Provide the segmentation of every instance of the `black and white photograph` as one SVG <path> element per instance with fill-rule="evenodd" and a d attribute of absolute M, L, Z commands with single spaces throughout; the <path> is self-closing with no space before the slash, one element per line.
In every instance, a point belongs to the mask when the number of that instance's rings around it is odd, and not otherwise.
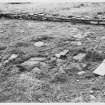
<path fill-rule="evenodd" d="M 98 103 L 105 103 L 105 2 L 89 2 L 85 0 L 74 2 L 77 0 L 15 0 L 1 0 L 0 3 L 0 103 Z"/>

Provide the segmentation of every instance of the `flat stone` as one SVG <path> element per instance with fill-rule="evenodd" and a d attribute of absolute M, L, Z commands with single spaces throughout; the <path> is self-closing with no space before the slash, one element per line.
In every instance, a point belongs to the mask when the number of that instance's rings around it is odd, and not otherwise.
<path fill-rule="evenodd" d="M 105 40 L 105 36 L 103 36 L 102 35 L 101 40 Z"/>
<path fill-rule="evenodd" d="M 69 51 L 70 50 L 63 50 L 63 51 L 57 54 L 54 55 L 58 58 L 60 58 L 62 56 L 66 55 Z"/>
<path fill-rule="evenodd" d="M 74 43 L 74 41 L 70 43 L 73 45 L 81 46 L 83 44 L 79 41 L 75 41 Z"/>
<path fill-rule="evenodd" d="M 78 63 L 72 63 L 71 68 L 73 69 L 82 70 L 82 68 L 80 64 Z"/>
<path fill-rule="evenodd" d="M 47 59 L 44 57 L 34 57 L 29 59 L 31 61 L 43 61 Z"/>
<path fill-rule="evenodd" d="M 39 41 L 33 44 L 35 45 L 33 46 L 40 47 L 44 46 L 44 42 Z"/>
<path fill-rule="evenodd" d="M 81 61 L 86 57 L 86 53 L 80 53 L 72 58 L 75 60 Z"/>
<path fill-rule="evenodd" d="M 103 61 L 93 72 L 93 73 L 98 75 L 103 76 L 105 75 L 105 60 L 103 60 Z"/>
<path fill-rule="evenodd" d="M 35 57 L 31 58 L 23 63 L 21 65 L 25 67 L 26 65 L 28 68 L 33 67 L 36 65 L 39 65 L 40 62 L 45 60 L 47 58 L 41 57 Z"/>
<path fill-rule="evenodd" d="M 76 80 L 78 82 L 81 80 Z"/>
<path fill-rule="evenodd" d="M 40 73 L 42 71 L 38 68 L 36 67 L 32 69 L 32 72 L 35 73 Z"/>
<path fill-rule="evenodd" d="M 98 22 L 96 21 L 92 21 L 89 23 L 94 24 L 98 24 Z"/>
<path fill-rule="evenodd" d="M 92 101 L 96 99 L 96 97 L 92 95 L 90 95 L 90 98 Z"/>
<path fill-rule="evenodd" d="M 90 93 L 93 94 L 94 92 L 95 91 L 91 90 Z"/>
<path fill-rule="evenodd" d="M 27 61 L 26 61 L 20 65 L 27 68 L 35 67 L 34 66 L 39 64 L 39 61 L 29 60 Z"/>
<path fill-rule="evenodd" d="M 82 75 L 86 73 L 85 71 L 81 71 L 76 74 L 81 75 Z"/>
<path fill-rule="evenodd" d="M 82 34 L 80 33 L 76 34 L 73 36 L 80 39 L 82 38 Z"/>
<path fill-rule="evenodd" d="M 71 63 L 70 65 L 66 66 L 65 70 L 66 68 L 66 71 L 77 72 L 75 73 L 82 71 L 83 67 L 80 67 L 82 66 L 78 63 Z"/>
<path fill-rule="evenodd" d="M 44 62 L 40 62 L 40 69 L 44 71 L 47 71 L 48 72 L 49 68 L 48 70 L 49 66 L 48 64 Z"/>
<path fill-rule="evenodd" d="M 19 56 L 16 54 L 12 54 L 8 59 L 4 61 L 4 64 L 7 63 L 12 60 L 17 58 Z"/>
<path fill-rule="evenodd" d="M 30 61 L 27 61 L 21 64 L 21 65 L 26 66 L 32 66 L 39 63 L 39 61 L 34 61 L 28 60 Z"/>
<path fill-rule="evenodd" d="M 18 55 L 16 54 L 12 54 L 9 58 L 8 60 L 12 60 L 18 57 Z"/>
<path fill-rule="evenodd" d="M 81 67 L 85 68 L 87 65 L 88 64 L 82 63 L 80 63 Z"/>

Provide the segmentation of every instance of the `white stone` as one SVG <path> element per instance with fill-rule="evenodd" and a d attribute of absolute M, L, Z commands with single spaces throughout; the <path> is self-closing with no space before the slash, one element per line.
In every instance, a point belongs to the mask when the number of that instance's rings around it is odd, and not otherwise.
<path fill-rule="evenodd" d="M 72 58 L 75 60 L 81 61 L 85 58 L 86 54 L 84 53 L 80 53 Z"/>
<path fill-rule="evenodd" d="M 81 75 L 85 74 L 85 71 L 81 71 L 76 74 Z"/>
<path fill-rule="evenodd" d="M 79 33 L 75 35 L 73 36 L 80 39 L 82 38 L 82 33 Z"/>
<path fill-rule="evenodd" d="M 67 54 L 69 50 L 63 50 L 63 51 L 57 54 L 54 55 L 58 58 L 62 55 L 66 55 Z"/>
<path fill-rule="evenodd" d="M 96 98 L 95 96 L 91 95 L 90 94 L 90 99 L 93 100 L 97 99 Z"/>
<path fill-rule="evenodd" d="M 43 61 L 47 58 L 41 57 L 34 57 L 29 59 L 31 61 Z"/>
<path fill-rule="evenodd" d="M 39 41 L 33 44 L 37 47 L 41 47 L 44 46 L 44 42 Z"/>
<path fill-rule="evenodd" d="M 70 68 L 74 69 L 74 68 L 79 71 L 82 70 L 81 64 L 77 63 L 72 63 L 70 67 Z"/>
<path fill-rule="evenodd" d="M 9 61 L 14 59 L 18 57 L 18 55 L 14 54 L 12 54 L 8 59 L 4 61 L 4 64 L 8 63 Z"/>
<path fill-rule="evenodd" d="M 75 80 L 78 82 L 79 82 L 79 80 Z"/>
<path fill-rule="evenodd" d="M 94 24 L 98 24 L 98 22 L 96 21 L 92 21 L 89 23 Z"/>
<path fill-rule="evenodd" d="M 40 73 L 42 71 L 38 68 L 36 67 L 32 69 L 33 73 Z"/>
<path fill-rule="evenodd" d="M 82 43 L 81 42 L 77 42 L 77 45 L 82 45 Z"/>
<path fill-rule="evenodd" d="M 4 63 L 5 64 L 9 62 L 8 60 L 5 60 Z"/>
<path fill-rule="evenodd" d="M 91 94 L 95 92 L 91 90 L 90 92 Z"/>
<path fill-rule="evenodd" d="M 99 68 L 96 68 L 93 72 L 93 73 L 98 75 L 103 76 L 105 75 L 105 60 L 103 60 L 103 62 L 97 67 Z"/>
<path fill-rule="evenodd" d="M 30 61 L 24 61 L 26 62 L 22 63 L 22 66 L 27 66 L 31 67 L 39 63 L 39 61 L 34 61 L 28 60 Z"/>
<path fill-rule="evenodd" d="M 40 63 L 40 61 L 43 61 L 47 58 L 41 57 L 43 58 L 39 57 L 35 57 L 31 58 L 20 65 L 25 66 L 31 67 Z"/>
<path fill-rule="evenodd" d="M 9 58 L 8 60 L 12 60 L 18 57 L 18 55 L 16 54 L 12 54 Z"/>

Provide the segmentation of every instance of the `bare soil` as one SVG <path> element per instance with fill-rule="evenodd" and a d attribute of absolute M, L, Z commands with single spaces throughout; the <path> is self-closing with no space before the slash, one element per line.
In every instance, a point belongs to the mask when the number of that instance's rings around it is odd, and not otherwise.
<path fill-rule="evenodd" d="M 67 23 L 63 22 L 64 23 L 56 22 L 45 22 L 22 20 L 12 19 L 8 19 L 2 18 L 0 21 L 0 102 L 41 102 L 39 103 L 48 102 L 76 102 L 74 103 L 83 102 L 105 102 L 105 77 L 93 74 L 93 72 L 101 63 L 105 58 L 105 27 L 103 26 L 88 25 L 76 24 Z M 73 57 L 81 53 L 85 53 L 86 55 L 81 61 L 73 59 L 75 58 Z M 28 61 L 29 63 L 30 58 L 36 59 L 38 60 L 35 65 L 30 66 L 32 62 L 24 66 L 23 63 Z M 54 55 L 57 54 L 65 50 L 68 50 L 68 53 L 58 58 Z M 44 46 L 38 47 L 34 45 L 34 43 L 40 41 L 46 43 Z M 13 4 L 4 4 L 9 8 L 7 12 L 11 12 L 11 8 L 15 11 L 17 10 L 13 8 Z M 16 58 L 9 60 L 12 54 L 19 55 Z M 21 11 L 25 8 L 20 8 L 22 4 L 15 4 Z M 81 4 L 76 4 L 75 8 L 83 8 Z M 88 4 L 87 5 L 96 7 L 100 4 Z M 103 10 L 104 12 L 104 4 L 101 8 L 96 11 Z M 80 75 L 78 73 L 84 70 L 84 74 Z M 2 5 L 1 12 L 4 6 Z M 58 7 L 61 9 L 61 11 L 63 7 Z M 101 7 L 103 5 L 100 3 Z M 53 9 L 50 10 L 54 12 Z M 78 44 L 78 42 L 81 43 L 82 44 Z M 67 5 L 65 8 L 67 9 Z M 61 4 L 64 6 L 66 5 Z M 26 5 L 28 4 L 23 4 Z M 93 14 L 95 13 L 90 13 Z"/>

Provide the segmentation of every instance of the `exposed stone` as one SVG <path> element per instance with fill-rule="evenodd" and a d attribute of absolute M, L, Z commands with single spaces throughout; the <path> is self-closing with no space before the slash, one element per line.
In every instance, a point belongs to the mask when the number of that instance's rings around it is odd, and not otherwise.
<path fill-rule="evenodd" d="M 32 69 L 32 72 L 35 73 L 40 73 L 42 71 L 38 68 L 36 67 Z"/>
<path fill-rule="evenodd" d="M 12 54 L 9 58 L 8 60 L 12 60 L 18 57 L 18 55 L 16 54 Z"/>
<path fill-rule="evenodd" d="M 96 97 L 92 95 L 90 95 L 90 97 L 91 101 L 95 101 Z"/>
<path fill-rule="evenodd" d="M 68 75 L 76 74 L 84 69 L 82 68 L 84 67 L 80 67 L 82 66 L 78 63 L 71 63 L 71 64 L 65 67 L 64 70 Z"/>
<path fill-rule="evenodd" d="M 47 59 L 44 57 L 34 57 L 29 59 L 31 61 L 45 61 Z"/>
<path fill-rule="evenodd" d="M 40 69 L 44 71 L 48 72 L 49 68 L 48 70 L 49 66 L 48 64 L 44 62 L 40 62 Z"/>
<path fill-rule="evenodd" d="M 40 41 L 37 42 L 33 44 L 37 47 L 41 47 L 44 46 L 44 42 Z"/>
<path fill-rule="evenodd" d="M 28 60 L 22 63 L 21 66 L 22 66 L 26 68 L 31 69 L 36 66 L 37 66 L 41 65 L 39 64 L 40 62 L 45 60 L 47 58 L 41 57 L 35 57 L 31 58 Z"/>
<path fill-rule="evenodd" d="M 66 55 L 69 51 L 70 50 L 63 50 L 63 51 L 57 54 L 54 55 L 58 58 L 60 58 L 62 56 Z"/>
<path fill-rule="evenodd" d="M 75 60 L 80 61 L 81 61 L 86 57 L 86 53 L 80 53 L 72 58 Z"/>
<path fill-rule="evenodd" d="M 26 66 L 28 66 L 32 67 L 34 65 L 39 63 L 39 61 L 38 61 L 31 60 L 27 61 L 21 64 L 21 65 Z"/>
<path fill-rule="evenodd" d="M 85 71 L 81 71 L 76 74 L 81 75 L 82 75 L 86 73 Z"/>
<path fill-rule="evenodd" d="M 90 93 L 93 94 L 95 92 L 92 90 L 90 90 Z"/>
<path fill-rule="evenodd" d="M 80 63 L 81 67 L 83 68 L 87 67 L 87 64 L 83 63 Z"/>
<path fill-rule="evenodd" d="M 72 63 L 71 66 L 72 69 L 81 70 L 82 70 L 82 68 L 80 64 L 78 63 Z"/>
<path fill-rule="evenodd" d="M 78 82 L 81 80 L 76 80 Z"/>
<path fill-rule="evenodd" d="M 16 59 L 18 56 L 17 54 L 12 54 L 8 59 L 4 61 L 4 64 L 7 63 L 12 60 Z"/>

